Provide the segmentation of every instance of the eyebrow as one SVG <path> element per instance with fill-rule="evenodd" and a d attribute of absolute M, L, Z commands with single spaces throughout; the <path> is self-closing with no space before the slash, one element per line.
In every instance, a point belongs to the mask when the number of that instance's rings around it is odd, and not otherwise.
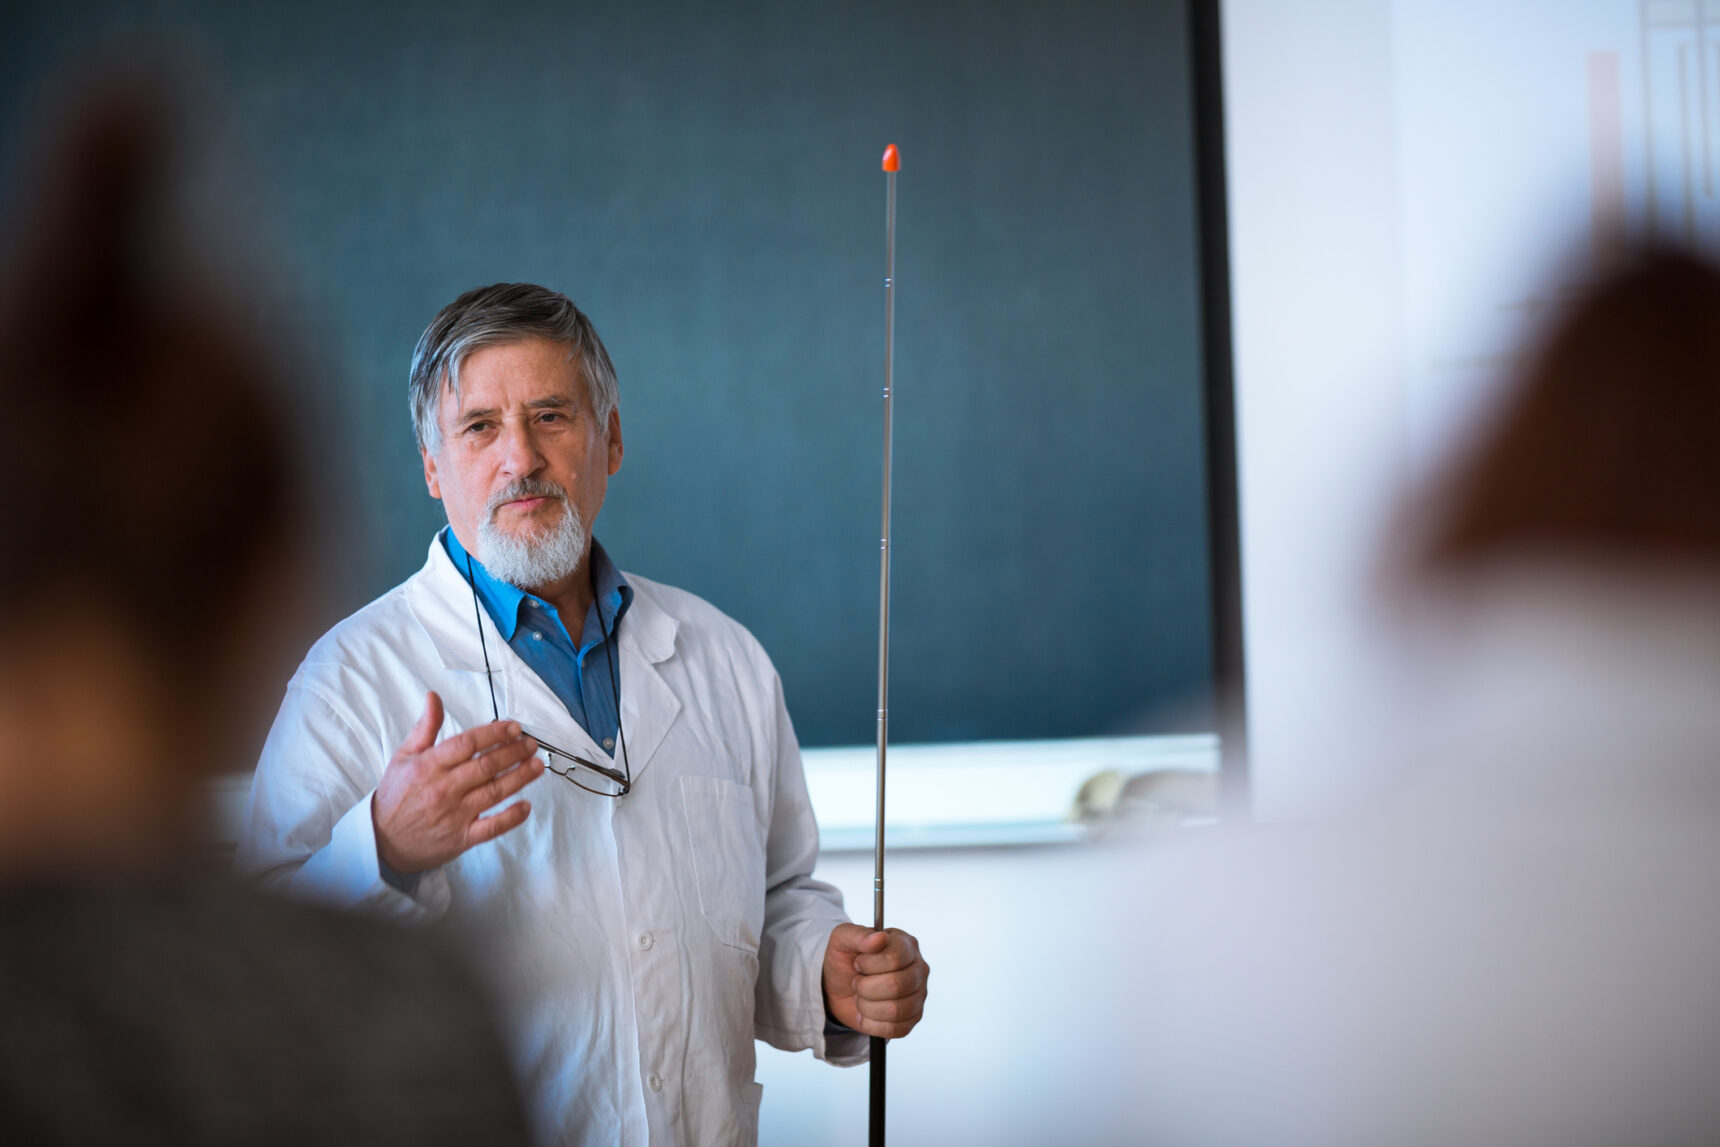
<path fill-rule="evenodd" d="M 525 405 L 527 409 L 535 410 L 548 409 L 572 409 L 575 404 L 571 399 L 561 396 L 548 396 L 528 401 Z M 477 420 L 498 418 L 500 412 L 494 408 L 479 408 L 463 411 L 457 416 L 456 425 L 463 427 Z"/>

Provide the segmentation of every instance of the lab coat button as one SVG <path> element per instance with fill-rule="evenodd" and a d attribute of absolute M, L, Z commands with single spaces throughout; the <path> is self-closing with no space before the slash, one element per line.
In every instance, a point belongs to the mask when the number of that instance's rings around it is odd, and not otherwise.
<path fill-rule="evenodd" d="M 648 932 L 642 932 L 637 939 L 638 947 L 643 951 L 651 949 L 654 945 L 654 937 L 652 933 Z"/>
<path fill-rule="evenodd" d="M 654 1092 L 661 1092 L 664 1082 L 660 1075 L 654 1073 L 649 1076 L 648 1082 L 650 1089 Z"/>

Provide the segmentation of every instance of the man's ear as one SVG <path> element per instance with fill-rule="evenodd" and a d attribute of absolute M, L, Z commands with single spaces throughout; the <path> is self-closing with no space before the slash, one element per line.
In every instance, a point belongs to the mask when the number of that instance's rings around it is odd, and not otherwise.
<path fill-rule="evenodd" d="M 624 450 L 619 409 L 611 410 L 608 427 L 608 473 L 611 477 L 618 472 L 622 463 Z"/>
<path fill-rule="evenodd" d="M 435 457 L 421 444 L 420 451 L 424 467 L 424 472 L 427 488 L 430 496 L 438 501 L 441 497 Z"/>

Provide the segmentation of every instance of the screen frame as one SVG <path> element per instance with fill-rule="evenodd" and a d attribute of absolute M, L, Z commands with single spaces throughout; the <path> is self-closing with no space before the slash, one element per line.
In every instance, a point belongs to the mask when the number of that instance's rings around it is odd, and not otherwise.
<path fill-rule="evenodd" d="M 1223 88 L 1221 0 L 1188 0 L 1188 22 L 1193 100 L 1203 387 L 1213 682 L 1213 718 L 1219 737 L 1222 810 L 1226 819 L 1248 819 L 1251 814 L 1250 771 L 1247 744 L 1247 695 L 1242 588 L 1237 433 Z"/>

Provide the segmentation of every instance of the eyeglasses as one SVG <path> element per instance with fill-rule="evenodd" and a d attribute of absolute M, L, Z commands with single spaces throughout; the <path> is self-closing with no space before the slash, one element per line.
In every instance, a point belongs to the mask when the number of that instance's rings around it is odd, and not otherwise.
<path fill-rule="evenodd" d="M 621 751 L 622 771 L 595 762 L 581 755 L 557 747 L 522 724 L 522 733 L 536 741 L 548 771 L 591 793 L 613 799 L 626 796 L 631 790 L 631 778 L 620 711 L 620 697 L 617 663 L 618 648 L 610 648 L 608 658 L 616 706 L 617 736 Z M 495 720 L 501 721 L 482 623 L 481 609 L 473 575 L 471 554 L 467 552 L 466 575 L 473 597 L 475 616 Z M 598 610 L 599 624 L 606 643 L 612 640 L 615 630 L 602 630 L 602 613 Z M 566 762 L 565 767 L 557 767 L 557 757 Z"/>

